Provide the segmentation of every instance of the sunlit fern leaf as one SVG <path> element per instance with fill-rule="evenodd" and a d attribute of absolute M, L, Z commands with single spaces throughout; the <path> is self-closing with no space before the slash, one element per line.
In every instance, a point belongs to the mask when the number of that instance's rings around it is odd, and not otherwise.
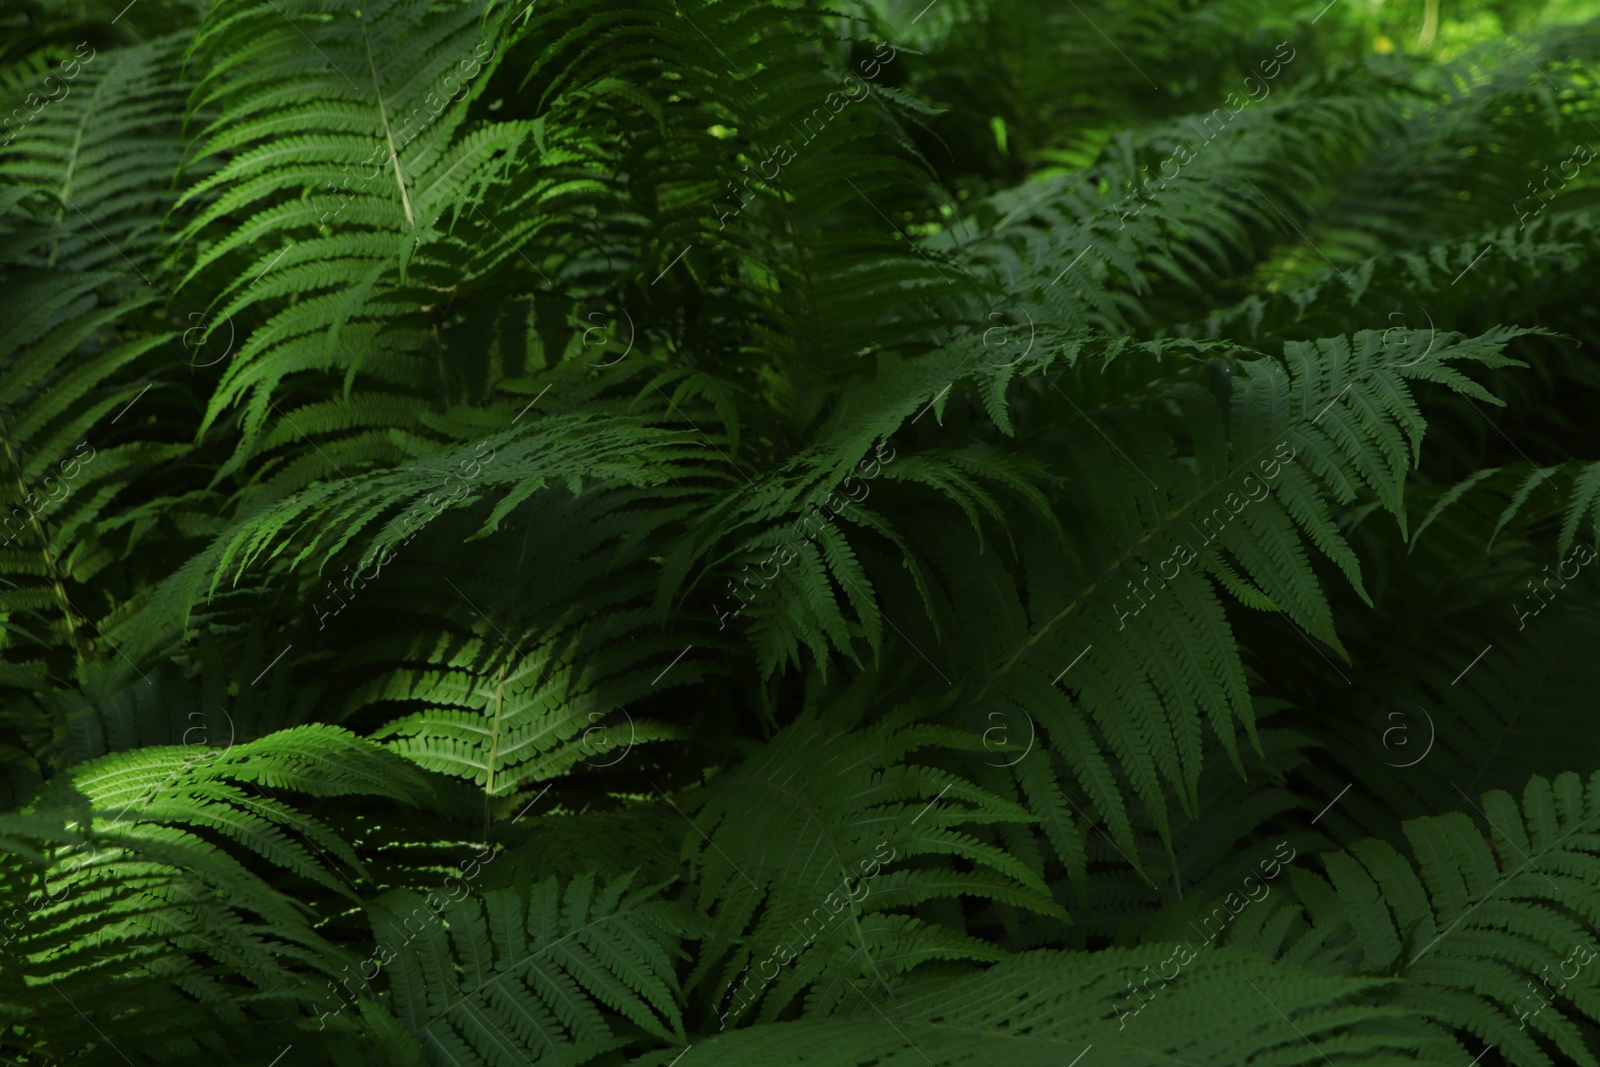
<path fill-rule="evenodd" d="M 193 185 L 179 202 L 199 206 L 182 236 L 199 247 L 184 282 L 212 268 L 238 272 L 219 300 L 217 318 L 252 323 L 210 401 L 205 426 L 242 403 L 244 436 L 235 466 L 260 447 L 282 382 L 298 372 L 338 372 L 348 380 L 361 370 L 376 375 L 379 387 L 426 409 L 421 385 L 436 374 L 436 355 L 424 309 L 470 274 L 475 243 L 487 243 L 493 232 L 468 211 L 531 129 L 526 123 L 489 123 L 465 129 L 466 110 L 488 83 L 497 60 L 498 24 L 480 4 L 444 7 L 429 0 L 381 0 L 376 4 L 296 2 L 257 9 L 216 9 L 196 43 L 212 65 L 196 93 L 196 105 L 216 114 L 197 159 L 223 158 L 215 173 Z M 293 424 L 295 409 L 276 414 Z"/>
<path fill-rule="evenodd" d="M 101 1062 L 119 1048 L 160 1059 L 218 1052 L 217 1028 L 293 1016 L 296 1000 L 322 996 L 310 989 L 315 972 L 335 973 L 343 952 L 312 929 L 303 905 L 284 894 L 243 860 L 252 859 L 336 894 L 350 894 L 334 871 L 361 866 L 351 848 L 319 822 L 255 788 L 286 788 L 314 795 L 375 794 L 415 803 L 427 786 L 406 762 L 338 728 L 315 725 L 229 746 L 152 746 L 91 761 L 52 782 L 32 811 L 0 817 L 0 829 L 18 858 L 0 867 L 0 890 L 6 899 L 5 1013 L 26 1021 L 39 1050 L 73 1047 L 88 1062 Z M 115 1043 L 98 1049 L 93 1033 L 116 1032 Z"/>
<path fill-rule="evenodd" d="M 389 746 L 427 769 L 472 780 L 489 797 L 512 795 L 530 783 L 563 776 L 582 763 L 606 767 L 627 755 L 634 745 L 676 736 L 672 728 L 628 715 L 621 708 L 628 698 L 649 692 L 648 678 L 660 653 L 675 645 L 675 639 L 638 641 L 637 636 L 621 645 L 607 642 L 596 625 L 590 633 L 576 633 L 546 644 L 512 648 L 497 640 L 487 646 L 479 639 L 441 638 L 438 647 L 421 651 L 417 659 L 435 665 L 430 669 L 401 668 L 388 672 L 381 683 L 351 695 L 354 706 L 372 703 L 422 704 L 427 708 L 391 721 L 374 736 L 394 739 Z M 626 664 L 648 656 L 652 661 L 629 672 Z"/>

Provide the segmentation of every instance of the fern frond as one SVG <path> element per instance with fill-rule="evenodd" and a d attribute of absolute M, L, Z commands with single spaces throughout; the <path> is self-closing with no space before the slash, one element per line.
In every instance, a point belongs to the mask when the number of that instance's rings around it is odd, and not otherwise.
<path fill-rule="evenodd" d="M 1600 859 L 1600 777 L 1565 773 L 1552 780 L 1534 776 L 1518 799 L 1497 789 L 1478 800 L 1459 794 L 1467 810 L 1405 822 L 1406 851 L 1382 840 L 1367 840 L 1321 858 L 1326 878 L 1295 866 L 1289 873 L 1310 927 L 1280 923 L 1242 927 L 1229 944 L 1280 954 L 1320 971 L 1404 978 L 1393 1002 L 1408 1012 L 1496 1047 L 1509 1064 L 1526 1065 L 1597 1062 L 1584 1037 L 1600 1009 L 1594 973 L 1585 966 L 1600 950 L 1595 924 L 1600 917 L 1590 885 Z"/>
<path fill-rule="evenodd" d="M 407 890 L 387 894 L 368 906 L 376 939 L 383 945 L 393 1014 L 430 1058 L 444 1057 L 459 1063 L 501 1063 L 509 1052 L 524 1048 L 543 1062 L 581 1063 L 600 1053 L 649 1040 L 671 1041 L 683 1038 L 675 966 L 681 939 L 694 930 L 692 919 L 628 876 L 602 881 L 588 875 L 562 883 L 550 878 L 457 901 L 428 898 Z"/>
<path fill-rule="evenodd" d="M 1461 1048 L 1434 1029 L 1411 1024 L 1402 1008 L 1379 1003 L 1385 988 L 1379 980 L 1324 977 L 1288 964 L 1274 964 L 1245 953 L 1170 944 L 1093 953 L 1031 953 L 1000 963 L 979 974 L 934 980 L 880 1006 L 859 993 L 833 1017 L 760 1025 L 709 1040 L 695 1049 L 709 1065 L 840 1067 L 866 1061 L 898 1067 L 930 1063 L 950 1067 L 1006 1062 L 1024 1067 L 1056 1067 L 1084 1054 L 1127 1067 L 1171 1060 L 1188 1063 L 1270 1062 L 1307 1067 L 1328 1063 L 1387 1065 L 1448 1062 Z M 644 1063 L 662 1067 L 668 1060 L 659 1054 Z M 1146 1006 L 1157 1010 L 1137 1018 Z"/>
<path fill-rule="evenodd" d="M 971 938 L 897 911 L 957 897 L 990 898 L 1046 914 L 1059 914 L 1036 871 L 964 829 L 1033 819 L 1021 808 L 927 762 L 903 762 L 926 748 L 973 748 L 970 736 L 912 720 L 915 706 L 902 707 L 872 727 L 846 731 L 837 725 L 871 691 L 860 680 L 830 705 L 834 726 L 807 717 L 786 728 L 725 777 L 674 799 L 694 826 L 683 846 L 700 890 L 698 905 L 712 917 L 716 937 L 703 954 L 690 985 L 708 987 L 724 1016 L 773 1019 L 802 993 L 809 1010 L 831 1011 L 858 977 L 892 989 L 923 962 L 975 952 L 980 959 L 998 956 Z M 775 983 L 763 968 L 774 962 L 785 975 Z M 945 869 L 956 861 L 969 872 Z"/>
<path fill-rule="evenodd" d="M 132 1053 L 158 1058 L 219 1050 L 217 1027 L 242 1025 L 250 1016 L 283 1025 L 298 999 L 323 997 L 309 988 L 315 972 L 335 973 L 343 952 L 313 930 L 304 906 L 283 894 L 234 855 L 252 853 L 270 867 L 348 897 L 340 867 L 361 868 L 353 850 L 321 823 L 258 790 L 257 784 L 319 795 L 376 794 L 414 803 L 426 786 L 404 761 L 338 728 L 315 725 L 224 748 L 203 745 L 151 746 L 89 762 L 52 784 L 31 812 L 0 816 L 0 834 L 27 843 L 23 855 L 0 869 L 0 890 L 6 897 L 5 1013 L 11 1019 L 25 1022 L 38 1048 L 71 1049 L 87 1063 Z M 95 1038 L 108 1027 L 119 1035 L 114 1047 Z"/>

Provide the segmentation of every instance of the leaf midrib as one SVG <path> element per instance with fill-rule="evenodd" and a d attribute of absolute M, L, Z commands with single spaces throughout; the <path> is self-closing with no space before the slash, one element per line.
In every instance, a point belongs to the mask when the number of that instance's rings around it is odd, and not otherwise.
<path fill-rule="evenodd" d="M 103 91 L 112 78 L 109 74 L 97 81 L 75 131 L 61 186 L 62 205 L 57 214 L 58 229 L 64 220 L 65 209 L 69 202 L 69 197 L 84 134 L 91 116 L 95 114 Z M 62 235 L 58 232 L 47 263 L 47 267 L 54 267 Z"/>
<path fill-rule="evenodd" d="M 363 16 L 357 19 L 362 31 L 363 44 L 382 122 L 386 141 L 390 152 L 391 161 L 408 225 L 414 226 L 415 222 L 406 185 L 392 134 L 392 130 L 370 45 L 370 37 L 368 33 L 366 20 Z"/>

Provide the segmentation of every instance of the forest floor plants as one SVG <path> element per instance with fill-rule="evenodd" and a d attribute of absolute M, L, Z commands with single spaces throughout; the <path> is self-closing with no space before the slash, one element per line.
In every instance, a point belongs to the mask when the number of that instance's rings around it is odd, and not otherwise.
<path fill-rule="evenodd" d="M 1539 25 L 1600 2 L 1438 12 L 1431 56 L 1378 46 L 1417 38 L 1415 6 L 1204 0 L 880 4 L 327 0 L 195 4 L 92 2 L 0 13 L 0 89 L 26 96 L 88 40 L 99 52 L 0 152 L 0 382 L 10 442 L 0 501 L 16 507 L 93 428 L 98 455 L 32 536 L 0 548 L 0 898 L 18 911 L 0 953 L 0 1061 L 24 1067 L 257 1067 L 276 1054 L 307 1067 L 856 1067 L 1140 1067 L 1152 1061 L 1290 1067 L 1600 1067 L 1594 901 L 1600 873 L 1599 612 L 1569 584 L 1599 503 L 1591 437 L 1600 223 L 1577 155 L 1520 230 L 1504 217 L 1534 160 L 1567 158 L 1600 110 L 1600 22 Z M 239 727 L 232 749 L 203 761 L 173 739 L 220 706 Z M 183 336 L 197 373 L 157 389 L 185 311 L 205 308 L 217 324 Z M 702 591 L 748 559 L 744 627 Z M 1558 537 L 1537 620 L 1505 626 Z M 1394 708 L 1429 737 L 1421 758 L 1396 757 Z"/>

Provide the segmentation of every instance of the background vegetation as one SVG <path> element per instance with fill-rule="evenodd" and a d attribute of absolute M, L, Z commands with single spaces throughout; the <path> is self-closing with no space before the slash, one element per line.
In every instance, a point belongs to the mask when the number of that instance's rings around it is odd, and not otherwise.
<path fill-rule="evenodd" d="M 1597 211 L 1600 9 L 1578 0 L 936 0 L 496 3 L 483 0 L 12 0 L 0 16 L 0 501 L 0 1050 L 6 1063 L 750 1065 L 1600 1064 L 1600 691 Z"/>

